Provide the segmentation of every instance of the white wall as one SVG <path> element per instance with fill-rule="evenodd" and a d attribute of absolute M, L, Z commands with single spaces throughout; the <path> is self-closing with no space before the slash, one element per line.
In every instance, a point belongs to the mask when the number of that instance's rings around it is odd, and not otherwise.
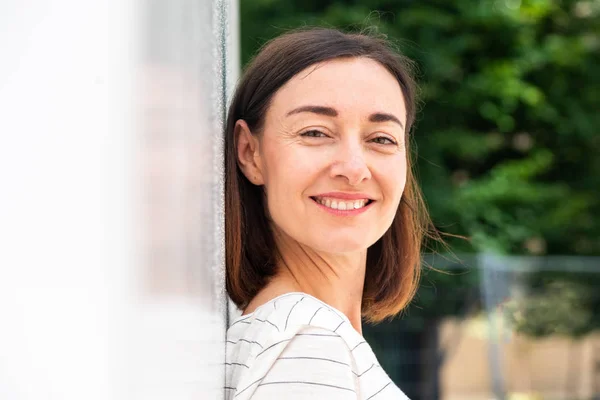
<path fill-rule="evenodd" d="M 0 5 L 0 162 L 0 399 L 217 399 L 222 397 L 226 298 L 223 287 L 223 222 L 221 164 L 221 130 L 225 93 L 230 92 L 237 68 L 237 13 L 233 2 L 211 1 L 158 0 L 83 2 L 73 0 L 35 1 L 4 0 Z"/>

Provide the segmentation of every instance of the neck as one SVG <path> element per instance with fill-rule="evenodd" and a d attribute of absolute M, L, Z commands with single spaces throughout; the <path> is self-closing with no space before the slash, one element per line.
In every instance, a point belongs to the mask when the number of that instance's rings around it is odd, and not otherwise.
<path fill-rule="evenodd" d="M 311 295 L 342 312 L 347 316 L 355 330 L 362 334 L 361 314 L 362 298 L 366 265 L 366 249 L 360 252 L 344 254 L 335 254 L 319 252 L 297 243 L 280 243 L 284 246 L 278 246 L 280 250 L 280 255 L 277 267 L 278 272 L 268 285 L 279 292 L 300 291 Z"/>

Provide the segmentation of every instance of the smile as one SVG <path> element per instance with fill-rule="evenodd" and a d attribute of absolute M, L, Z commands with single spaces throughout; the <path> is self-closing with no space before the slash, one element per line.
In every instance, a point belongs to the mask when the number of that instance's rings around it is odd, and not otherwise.
<path fill-rule="evenodd" d="M 313 199 L 318 203 L 325 206 L 333 209 L 342 210 L 347 210 L 358 209 L 363 207 L 371 201 L 368 199 L 363 199 L 350 201 L 346 201 L 341 199 L 330 198 L 324 197 L 314 197 Z"/>
<path fill-rule="evenodd" d="M 351 215 L 358 214 L 369 208 L 369 205 L 373 203 L 373 200 L 368 199 L 346 200 L 336 198 L 324 197 L 311 197 L 312 200 L 324 209 L 337 215 Z"/>

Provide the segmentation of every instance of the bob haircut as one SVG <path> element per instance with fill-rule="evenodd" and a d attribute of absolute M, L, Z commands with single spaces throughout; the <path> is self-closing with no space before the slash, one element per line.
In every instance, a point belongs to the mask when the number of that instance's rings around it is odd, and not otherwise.
<path fill-rule="evenodd" d="M 385 38 L 355 33 L 345 33 L 334 29 L 308 28 L 286 33 L 266 43 L 247 67 L 236 89 L 228 114 L 225 130 L 225 233 L 226 257 L 226 290 L 238 308 L 245 308 L 253 297 L 262 289 L 275 274 L 278 256 L 270 221 L 265 211 L 263 188 L 252 184 L 245 176 L 238 165 L 235 127 L 237 119 L 245 120 L 253 134 L 261 133 L 272 96 L 293 76 L 312 65 L 334 59 L 364 57 L 380 63 L 395 77 L 402 91 L 406 105 L 406 143 L 409 148 L 410 131 L 415 119 L 416 109 L 416 86 L 412 75 L 413 63 L 393 49 Z M 395 217 L 390 227 L 381 238 L 368 249 L 362 304 L 362 317 L 368 322 L 378 322 L 398 314 L 411 300 L 417 290 L 421 266 L 421 245 L 431 223 L 412 169 L 411 153 L 407 151 L 407 176 L 406 185 Z"/>

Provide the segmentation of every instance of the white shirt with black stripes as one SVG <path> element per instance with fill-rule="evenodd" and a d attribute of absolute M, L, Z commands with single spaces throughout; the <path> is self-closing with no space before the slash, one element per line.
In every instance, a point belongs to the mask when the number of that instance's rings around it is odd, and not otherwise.
<path fill-rule="evenodd" d="M 225 400 L 253 400 L 274 399 L 297 400 L 317 399 L 338 400 L 409 400 L 392 381 L 379 364 L 371 348 L 362 336 L 356 331 L 343 313 L 312 296 L 298 291 L 282 295 L 260 306 L 252 313 L 235 319 L 227 331 Z"/>

